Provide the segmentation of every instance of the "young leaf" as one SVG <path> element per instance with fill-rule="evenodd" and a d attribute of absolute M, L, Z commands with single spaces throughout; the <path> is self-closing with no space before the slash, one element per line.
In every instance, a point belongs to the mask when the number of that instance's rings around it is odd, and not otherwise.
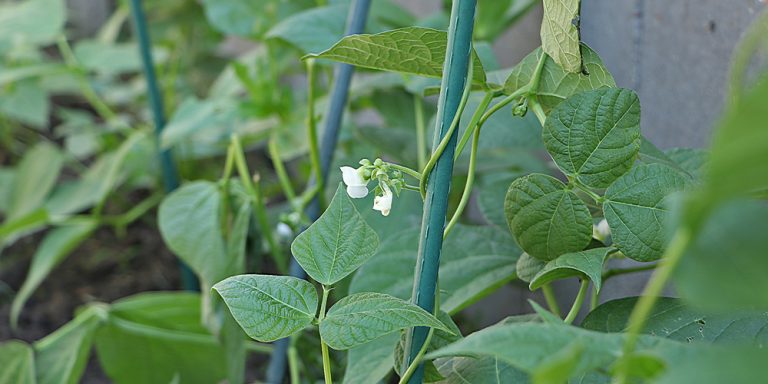
<path fill-rule="evenodd" d="M 543 66 L 539 84 L 536 92 L 538 99 L 546 113 L 566 99 L 580 92 L 607 87 L 616 87 L 615 81 L 597 54 L 585 44 L 581 44 L 581 50 L 583 57 L 583 65 L 589 74 L 567 72 L 553 61 L 551 57 L 546 58 Z M 504 93 L 509 95 L 530 82 L 534 74 L 538 61 L 543 53 L 540 47 L 529 54 L 515 66 L 506 81 L 504 87 Z"/>
<path fill-rule="evenodd" d="M 54 384 L 63 383 L 74 384 L 79 382 L 89 359 L 94 336 L 99 326 L 106 316 L 103 309 L 98 307 L 91 307 L 78 315 L 73 320 L 34 344 L 36 354 L 37 376 L 37 384 Z"/>
<path fill-rule="evenodd" d="M 33 256 L 27 277 L 13 301 L 11 308 L 11 324 L 15 329 L 22 308 L 30 296 L 56 266 L 60 263 L 84 240 L 93 232 L 98 223 L 90 219 L 66 222 L 48 232 Z"/>
<path fill-rule="evenodd" d="M 504 208 L 508 224 L 513 236 L 522 249 L 531 256 L 545 261 L 552 260 L 563 254 L 582 250 L 590 243 L 592 230 L 592 220 L 588 209 L 575 193 L 565 189 L 565 185 L 553 177 L 541 174 L 531 174 L 514 181 L 510 186 L 506 195 Z"/>
<path fill-rule="evenodd" d="M 648 317 L 643 333 L 685 342 L 701 341 L 717 343 L 730 343 L 751 344 L 759 347 L 768 343 L 768 312 L 751 311 L 747 312 L 736 312 L 721 314 L 709 314 L 693 309 L 677 298 L 661 297 L 657 301 Z M 616 333 L 626 331 L 626 326 L 631 312 L 634 308 L 638 298 L 633 297 L 609 301 L 601 305 L 594 310 L 583 320 L 581 327 L 595 331 Z"/>
<path fill-rule="evenodd" d="M 544 13 L 540 31 L 543 51 L 553 58 L 555 62 L 568 72 L 575 73 L 581 71 L 582 60 L 579 45 L 580 40 L 578 23 L 580 0 L 543 0 Z"/>
<path fill-rule="evenodd" d="M 376 252 L 379 242 L 377 234 L 364 220 L 355 207 L 341 184 L 339 184 L 336 194 L 328 207 L 321 217 L 294 240 L 291 246 L 291 250 L 296 260 L 301 266 L 314 280 L 326 285 L 332 285 L 356 270 Z"/>
<path fill-rule="evenodd" d="M 703 225 L 683 257 L 674 277 L 677 290 L 682 298 L 697 306 L 717 311 L 747 309 L 768 310 L 768 284 L 765 274 L 768 269 L 768 258 L 765 253 L 768 248 L 768 221 L 768 207 L 761 201 L 738 201 L 726 204 L 715 210 Z"/>
<path fill-rule="evenodd" d="M 423 27 L 406 27 L 376 34 L 366 34 L 352 35 L 345 37 L 332 47 L 320 53 L 307 56 L 328 59 L 368 68 L 412 74 L 430 77 L 442 77 L 443 64 L 445 60 L 447 42 L 447 32 Z M 481 62 L 473 52 L 473 83 L 485 84 L 486 77 Z"/>
<path fill-rule="evenodd" d="M 35 368 L 34 353 L 31 347 L 22 341 L 10 340 L 0 344 L 0 367 L 4 367 L 0 372 L 0 384 L 35 384 Z"/>
<path fill-rule="evenodd" d="M 12 221 L 28 214 L 40 208 L 55 184 L 64 160 L 63 154 L 54 146 L 43 142 L 28 150 L 17 167 L 15 182 L 12 192 L 6 222 Z"/>
<path fill-rule="evenodd" d="M 374 293 L 359 293 L 345 297 L 334 305 L 320 324 L 320 335 L 330 347 L 339 350 L 347 349 L 360 345 L 401 329 L 419 326 L 426 326 L 450 332 L 446 326 L 435 317 L 416 305 L 386 294 Z"/>
<path fill-rule="evenodd" d="M 235 319 L 245 331 L 249 337 L 264 342 L 269 342 L 289 336 L 303 329 L 313 322 L 317 310 L 318 302 L 317 291 L 311 283 L 294 277 L 250 274 L 230 277 L 214 285 L 213 289 L 220 294 Z"/>
<path fill-rule="evenodd" d="M 576 178 L 585 185 L 595 188 L 604 188 L 630 169 L 636 158 L 640 145 L 640 106 L 638 97 L 632 90 L 617 88 L 605 88 L 576 94 L 559 105 L 548 115 L 543 130 L 543 137 L 546 148 L 559 168 L 568 176 Z"/>
<path fill-rule="evenodd" d="M 595 248 L 587 250 L 565 254 L 547 263 L 533 278 L 530 283 L 529 288 L 533 290 L 537 289 L 543 285 L 556 280 L 573 276 L 588 277 L 593 283 L 598 293 L 601 287 L 603 265 L 612 248 Z"/>
<path fill-rule="evenodd" d="M 526 253 L 522 253 L 516 264 L 516 272 L 519 279 L 529 284 L 537 274 L 543 269 L 547 262 L 533 257 Z"/>
<path fill-rule="evenodd" d="M 665 225 L 669 214 L 666 205 L 668 197 L 674 192 L 683 190 L 689 182 L 688 178 L 668 166 L 657 164 L 639 164 L 606 189 L 603 211 L 610 228 L 613 245 L 621 250 L 626 256 L 638 261 L 652 261 L 660 258 L 666 245 Z"/>

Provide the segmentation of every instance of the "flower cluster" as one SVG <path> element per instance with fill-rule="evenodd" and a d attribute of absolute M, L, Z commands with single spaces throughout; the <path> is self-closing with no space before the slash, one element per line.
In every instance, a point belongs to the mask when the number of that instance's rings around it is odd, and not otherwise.
<path fill-rule="evenodd" d="M 379 183 L 374 189 L 375 198 L 374 199 L 373 209 L 381 212 L 383 216 L 388 216 L 391 209 L 393 198 L 393 192 L 398 196 L 404 184 L 402 173 L 398 170 L 394 169 L 387 163 L 378 158 L 373 162 L 365 158 L 359 162 L 360 167 L 356 169 L 348 166 L 341 167 L 342 176 L 348 195 L 353 198 L 362 198 L 367 196 L 369 192 L 368 187 L 368 183 L 375 180 Z"/>

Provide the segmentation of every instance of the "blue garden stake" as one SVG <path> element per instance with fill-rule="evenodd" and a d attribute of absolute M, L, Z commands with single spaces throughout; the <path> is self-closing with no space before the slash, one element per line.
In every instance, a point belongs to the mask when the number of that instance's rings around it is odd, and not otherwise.
<path fill-rule="evenodd" d="M 452 136 L 429 176 L 424 204 L 422 223 L 412 298 L 415 303 L 430 313 L 434 311 L 440 259 L 453 166 L 453 161 L 456 144 L 457 130 Z M 446 133 L 457 112 L 468 78 L 468 69 L 471 58 L 472 39 L 476 0 L 453 0 L 448 36 L 448 42 L 439 98 L 434 143 L 438 144 Z M 404 350 L 409 354 L 403 366 L 410 366 L 421 349 L 427 337 L 428 327 L 416 327 L 407 334 Z M 410 377 L 409 384 L 421 384 L 423 380 L 423 364 Z"/>
<path fill-rule="evenodd" d="M 354 67 L 347 64 L 338 64 L 335 66 L 334 83 L 330 97 L 330 101 L 326 115 L 324 129 L 319 152 L 321 173 L 323 180 L 327 180 L 334 151 L 337 143 L 338 135 L 347 101 L 348 91 Z M 290 340 L 286 338 L 277 341 L 273 350 L 266 375 L 267 384 L 282 384 L 286 368 L 287 352 Z M 355 0 L 350 10 L 346 35 L 359 34 L 363 32 L 370 6 L 370 0 Z M 306 209 L 307 216 L 313 221 L 317 219 L 322 212 L 319 197 L 315 196 Z M 306 275 L 295 259 L 291 259 L 289 274 L 292 276 L 306 279 Z M 318 194 L 324 192 L 319 190 Z"/>
<path fill-rule="evenodd" d="M 159 160 L 161 167 L 164 190 L 168 193 L 176 189 L 179 185 L 177 171 L 169 150 L 160 150 L 159 143 L 161 134 L 166 122 L 164 113 L 163 100 L 157 82 L 148 31 L 146 23 L 146 18 L 140 0 L 131 0 L 133 18 L 138 39 L 143 68 L 146 80 L 150 106 L 153 114 L 156 142 Z M 199 284 L 194 274 L 189 267 L 180 262 L 183 288 L 187 290 L 199 290 Z"/>

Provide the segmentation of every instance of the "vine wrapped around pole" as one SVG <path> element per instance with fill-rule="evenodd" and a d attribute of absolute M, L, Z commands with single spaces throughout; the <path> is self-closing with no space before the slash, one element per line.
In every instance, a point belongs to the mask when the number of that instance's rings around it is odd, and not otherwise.
<path fill-rule="evenodd" d="M 429 176 L 424 204 L 424 209 L 412 299 L 415 303 L 429 312 L 434 312 L 437 290 L 438 272 L 447 210 L 448 198 L 453 168 L 453 159 L 458 133 L 454 131 L 448 143 Z M 452 5 L 447 47 L 438 106 L 434 143 L 439 143 L 449 129 L 459 107 L 467 81 L 471 81 L 468 71 L 470 65 L 476 0 L 455 0 Z M 419 353 L 428 335 L 429 327 L 416 327 L 407 334 L 405 349 L 407 356 L 403 363 L 407 368 Z M 423 366 L 420 366 L 410 378 L 409 383 L 423 383 Z"/>

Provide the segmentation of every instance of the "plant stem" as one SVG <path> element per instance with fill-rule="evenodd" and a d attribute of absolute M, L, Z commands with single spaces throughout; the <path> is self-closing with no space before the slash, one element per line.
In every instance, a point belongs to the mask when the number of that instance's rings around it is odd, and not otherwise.
<path fill-rule="evenodd" d="M 426 188 L 428 179 L 431 172 L 438 160 L 449 143 L 454 136 L 454 132 L 457 130 L 460 120 L 462 114 L 466 105 L 472 86 L 471 81 L 468 80 L 454 116 L 446 133 L 442 138 L 438 145 L 433 152 L 430 158 L 421 173 L 420 188 L 423 199 L 426 195 Z M 472 62 L 470 61 L 468 68 L 468 79 L 472 71 Z"/>
<path fill-rule="evenodd" d="M 231 144 L 234 150 L 234 162 L 243 185 L 251 198 L 254 212 L 261 228 L 263 234 L 267 241 L 270 253 L 276 262 L 281 272 L 287 272 L 287 260 L 281 251 L 278 243 L 270 226 L 265 203 L 260 188 L 257 177 L 251 177 L 245 158 L 243 149 L 240 142 L 238 135 L 232 135 Z"/>
<path fill-rule="evenodd" d="M 321 167 L 319 151 L 318 139 L 314 107 L 315 101 L 314 82 L 314 60 L 309 58 L 306 62 L 308 87 L 307 104 L 307 128 L 309 143 L 310 160 L 316 184 L 321 191 L 324 185 L 323 174 Z M 317 197 L 322 198 L 322 194 Z"/>
<path fill-rule="evenodd" d="M 594 192 L 588 187 L 583 184 L 576 178 L 570 178 L 569 176 L 569 181 L 572 185 L 586 194 L 597 204 L 600 205 L 604 202 L 604 198 L 600 196 Z"/>
<path fill-rule="evenodd" d="M 474 131 L 474 135 L 471 148 L 468 175 L 462 195 L 461 199 L 454 213 L 444 231 L 444 238 L 447 237 L 458 221 L 466 206 L 469 200 L 473 186 L 476 167 L 476 161 L 480 132 L 480 125 Z"/>
<path fill-rule="evenodd" d="M 494 105 L 485 112 L 480 119 L 478 123 L 482 125 L 488 119 L 496 112 L 513 101 L 528 94 L 530 87 L 527 85 L 518 89 Z"/>
<path fill-rule="evenodd" d="M 550 284 L 544 284 L 541 288 L 546 302 L 549 309 L 552 313 L 561 318 L 561 312 L 558 304 L 553 290 Z"/>
<path fill-rule="evenodd" d="M 528 102 L 530 107 L 533 111 L 540 123 L 542 127 L 544 126 L 546 119 L 546 115 L 543 110 L 537 99 L 534 97 L 530 97 Z"/>
<path fill-rule="evenodd" d="M 415 121 L 417 137 L 417 164 L 419 169 L 424 169 L 427 160 L 426 133 L 425 123 L 424 119 L 423 102 L 421 95 L 416 94 L 414 97 L 414 103 Z"/>
<path fill-rule="evenodd" d="M 475 111 L 464 133 L 458 143 L 454 157 L 454 161 L 459 158 L 466 144 L 475 130 L 480 130 L 484 121 L 481 119 L 493 98 L 493 92 L 487 92 Z"/>
<path fill-rule="evenodd" d="M 585 298 L 588 291 L 589 285 L 589 279 L 582 279 L 580 284 L 580 288 L 578 292 L 574 302 L 569 312 L 564 320 L 565 324 L 572 324 L 572 323 L 578 314 L 583 304 Z"/>
<path fill-rule="evenodd" d="M 610 278 L 620 275 L 646 271 L 654 269 L 662 263 L 657 263 L 655 264 L 648 264 L 635 267 L 625 268 L 612 269 L 608 270 L 602 274 L 602 281 L 604 282 Z"/>
<path fill-rule="evenodd" d="M 327 345 L 324 341 L 321 334 L 320 336 L 322 357 L 325 382 L 327 384 L 332 384 L 331 368 L 330 363 L 330 357 L 329 350 Z M 330 290 L 324 285 L 322 286 L 323 292 L 321 306 L 318 319 L 319 322 L 322 322 L 325 317 L 327 303 Z"/>
<path fill-rule="evenodd" d="M 434 328 L 430 328 L 429 332 L 422 347 L 419 352 L 403 374 L 401 378 L 398 382 L 398 384 L 404 384 L 408 382 L 408 381 L 419 366 L 423 358 L 427 351 L 430 344 L 431 340 L 435 330 Z"/>
<path fill-rule="evenodd" d="M 392 168 L 400 171 L 413 177 L 418 180 L 422 180 L 422 174 L 408 167 L 393 163 L 387 163 L 388 166 Z"/>
<path fill-rule="evenodd" d="M 293 188 L 289 177 L 280 156 L 279 148 L 277 144 L 276 137 L 272 136 L 268 142 L 268 150 L 273 166 L 278 177 L 279 182 L 287 199 L 292 202 L 296 198 L 296 194 Z"/>
<path fill-rule="evenodd" d="M 299 372 L 299 364 L 300 360 L 297 349 L 295 344 L 297 339 L 297 335 L 291 336 L 290 344 L 287 355 L 288 355 L 289 371 L 290 378 L 291 384 L 301 384 Z"/>
<path fill-rule="evenodd" d="M 590 306 L 590 311 L 592 311 L 596 309 L 599 303 L 599 293 L 594 285 L 593 286 L 591 291 Z"/>
<path fill-rule="evenodd" d="M 107 104 L 102 101 L 88 80 L 86 71 L 77 59 L 72 50 L 65 36 L 60 36 L 57 42 L 57 46 L 67 66 L 71 70 L 77 75 L 78 84 L 82 93 L 85 98 L 103 120 L 110 123 L 116 119 L 116 115 Z"/>
<path fill-rule="evenodd" d="M 542 50 L 535 69 L 529 84 L 530 91 L 534 93 L 538 91 L 538 87 L 540 82 L 541 75 L 546 59 L 549 56 Z"/>
<path fill-rule="evenodd" d="M 640 334 L 646 323 L 647 319 L 664 287 L 684 254 L 684 252 L 691 240 L 691 234 L 689 228 L 683 227 L 678 229 L 669 244 L 662 258 L 663 262 L 656 270 L 650 279 L 629 317 L 626 330 L 627 336 L 623 349 L 623 356 L 626 357 L 633 353 Z M 627 382 L 629 373 L 627 364 L 622 364 L 616 374 L 616 379 L 619 384 L 623 384 Z"/>

